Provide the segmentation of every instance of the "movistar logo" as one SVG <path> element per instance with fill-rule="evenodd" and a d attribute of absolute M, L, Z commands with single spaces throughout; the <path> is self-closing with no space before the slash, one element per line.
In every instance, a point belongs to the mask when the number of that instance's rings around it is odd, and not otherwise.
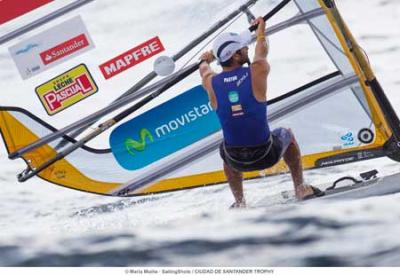
<path fill-rule="evenodd" d="M 213 109 L 203 88 L 199 85 L 137 117 L 116 128 L 111 134 L 109 140 L 113 154 L 117 161 L 124 169 L 131 170 L 140 169 L 149 165 L 158 163 L 160 160 L 165 161 L 169 161 L 165 157 L 175 154 L 182 153 L 182 149 L 195 143 L 213 134 L 221 129 L 218 118 Z"/>
<path fill-rule="evenodd" d="M 180 129 L 189 126 L 190 124 L 212 112 L 211 102 L 208 102 L 208 104 L 203 104 L 199 106 L 194 107 L 189 111 L 178 116 L 166 123 L 156 127 L 155 131 L 155 135 L 160 138 Z"/>
<path fill-rule="evenodd" d="M 184 128 L 198 119 L 209 114 L 212 110 L 211 104 L 210 103 L 204 104 L 194 107 L 187 112 L 159 126 L 154 127 L 154 134 L 148 128 L 142 128 L 139 133 L 140 140 L 138 141 L 131 138 L 126 138 L 124 144 L 125 149 L 127 150 L 129 154 L 134 156 L 137 152 L 141 152 L 145 150 L 149 142 L 151 143 L 162 138 L 171 134 L 176 131 L 179 131 L 180 128 Z"/>
<path fill-rule="evenodd" d="M 140 141 L 137 141 L 131 138 L 128 138 L 126 139 L 124 144 L 126 149 L 131 155 L 135 155 L 135 151 L 139 151 L 140 152 L 145 150 L 146 146 L 146 137 L 150 142 L 154 142 L 154 139 L 152 135 L 149 131 L 149 130 L 144 128 L 142 129 L 141 129 L 139 134 L 140 136 Z"/>

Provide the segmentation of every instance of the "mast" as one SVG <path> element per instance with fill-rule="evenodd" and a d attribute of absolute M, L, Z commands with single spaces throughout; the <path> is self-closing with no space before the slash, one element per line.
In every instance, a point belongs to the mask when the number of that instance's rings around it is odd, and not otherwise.
<path fill-rule="evenodd" d="M 351 52 L 355 58 L 360 68 L 364 75 L 366 84 L 370 87 L 376 99 L 393 134 L 391 138 L 385 146 L 388 156 L 395 161 L 400 161 L 400 121 L 395 111 L 374 73 L 369 63 L 365 54 L 362 50 L 341 16 L 333 0 L 323 0 L 325 5 L 331 13 L 337 24 Z"/>

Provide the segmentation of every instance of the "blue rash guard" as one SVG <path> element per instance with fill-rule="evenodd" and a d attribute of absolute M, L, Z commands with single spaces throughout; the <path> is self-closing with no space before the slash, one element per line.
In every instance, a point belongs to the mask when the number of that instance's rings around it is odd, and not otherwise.
<path fill-rule="evenodd" d="M 241 67 L 231 71 L 225 72 L 215 75 L 212 79 L 212 85 L 216 96 L 217 104 L 217 112 L 223 131 L 225 142 L 228 146 L 252 146 L 264 144 L 268 141 L 270 133 L 269 127 L 267 121 L 267 106 L 266 102 L 262 103 L 257 101 L 253 94 L 250 68 L 245 67 Z"/>

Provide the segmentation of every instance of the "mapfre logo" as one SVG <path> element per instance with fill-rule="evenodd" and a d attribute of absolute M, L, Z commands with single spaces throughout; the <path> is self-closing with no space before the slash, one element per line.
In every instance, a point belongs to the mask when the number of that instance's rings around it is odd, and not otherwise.
<path fill-rule="evenodd" d="M 53 115 L 63 110 L 80 101 L 97 92 L 98 90 L 97 86 L 85 65 L 82 64 L 78 66 L 37 87 L 36 92 L 49 115 Z"/>
<path fill-rule="evenodd" d="M 106 80 L 136 65 L 157 54 L 165 50 L 158 36 L 151 39 L 108 61 L 100 65 L 99 67 Z"/>
<path fill-rule="evenodd" d="M 42 61 L 44 65 L 47 65 L 60 59 L 64 57 L 72 54 L 84 48 L 89 46 L 90 44 L 85 34 L 81 34 L 77 36 L 54 47 L 43 52 L 39 54 Z"/>

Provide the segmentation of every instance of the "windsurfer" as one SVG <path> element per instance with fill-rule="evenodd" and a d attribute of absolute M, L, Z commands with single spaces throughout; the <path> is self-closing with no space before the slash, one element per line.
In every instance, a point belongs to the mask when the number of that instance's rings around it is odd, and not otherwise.
<path fill-rule="evenodd" d="M 268 48 L 265 36 L 265 21 L 260 17 L 253 22 L 258 26 L 256 32 L 257 38 L 254 57 L 251 64 L 248 55 L 248 49 L 245 37 L 234 33 L 223 33 L 215 40 L 212 51 L 204 52 L 201 57 L 200 72 L 202 83 L 208 94 L 212 106 L 216 111 L 222 127 L 224 139 L 220 146 L 220 154 L 224 162 L 224 171 L 235 199 L 232 207 L 246 207 L 243 189 L 243 172 L 248 171 L 262 170 L 273 166 L 283 157 L 290 170 L 294 185 L 296 197 L 301 200 L 324 194 L 318 189 L 304 183 L 300 149 L 293 134 L 290 129 L 280 128 L 270 131 L 267 119 L 267 78 L 270 71 L 270 66 L 267 60 Z M 222 73 L 216 74 L 208 64 L 216 58 L 222 68 Z M 242 66 L 249 63 L 249 66 Z"/>

